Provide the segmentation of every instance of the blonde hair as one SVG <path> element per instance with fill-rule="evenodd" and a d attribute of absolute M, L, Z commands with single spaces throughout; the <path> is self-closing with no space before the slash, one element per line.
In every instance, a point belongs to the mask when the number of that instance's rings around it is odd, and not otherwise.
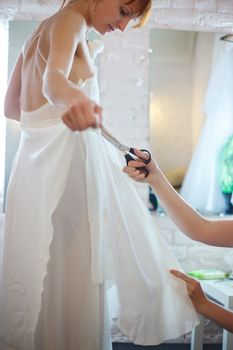
<path fill-rule="evenodd" d="M 152 6 L 152 0 L 138 0 L 139 1 L 143 4 L 142 5 L 141 9 L 136 15 L 139 20 L 137 24 L 133 26 L 135 27 L 133 28 L 140 28 L 146 24 L 150 15 Z M 63 0 L 61 5 L 60 10 L 70 3 L 76 0 Z M 130 0 L 126 3 L 129 4 L 130 4 L 136 1 L 136 0 Z M 98 0 L 95 0 L 95 2 L 98 2 Z"/>
<path fill-rule="evenodd" d="M 139 20 L 137 24 L 132 27 L 134 28 L 140 28 L 144 26 L 147 22 L 151 13 L 152 5 L 152 0 L 138 0 L 139 1 L 142 3 L 142 6 L 140 11 L 136 15 Z M 135 0 L 130 0 L 126 3 L 128 4 L 132 3 L 137 0 Z"/>
<path fill-rule="evenodd" d="M 76 0 L 63 0 L 61 6 L 60 5 L 60 10 L 66 6 L 70 3 Z"/>

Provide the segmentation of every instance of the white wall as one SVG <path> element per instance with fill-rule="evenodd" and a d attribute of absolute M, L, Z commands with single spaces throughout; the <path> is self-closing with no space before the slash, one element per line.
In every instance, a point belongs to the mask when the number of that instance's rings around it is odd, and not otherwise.
<path fill-rule="evenodd" d="M 7 75 L 8 53 L 8 22 L 0 19 L 0 38 L 2 53 L 1 51 L 0 64 L 0 78 L 1 76 L 0 83 L 0 212 L 2 211 L 3 207 L 4 185 L 5 171 L 4 173 L 5 163 L 5 128 L 4 105 L 4 97 L 6 89 L 7 83 Z"/>
<path fill-rule="evenodd" d="M 153 51 L 150 61 L 150 92 L 151 96 L 150 105 L 150 146 L 163 171 L 179 167 L 187 167 L 192 153 L 192 104 L 193 82 L 194 78 L 193 73 L 196 33 L 184 31 L 164 30 L 153 29 L 151 32 L 151 47 Z"/>
<path fill-rule="evenodd" d="M 214 53 L 215 34 L 212 33 L 170 30 L 165 30 L 151 29 L 151 47 L 153 51 L 151 54 L 150 65 L 150 148 L 158 161 L 163 171 L 179 168 L 183 169 L 187 168 L 192 156 L 193 151 L 197 143 L 202 125 L 205 118 L 203 111 L 203 104 L 210 75 Z"/>
<path fill-rule="evenodd" d="M 37 23 L 33 21 L 9 21 L 9 46 L 8 51 L 9 49 L 8 64 L 8 77 L 9 77 L 14 66 L 15 62 L 24 42 L 28 36 L 33 30 L 36 27 Z M 6 190 L 8 183 L 12 165 L 13 158 L 18 147 L 20 136 L 20 127 L 18 122 L 8 119 L 6 125 L 6 144 L 5 167 L 5 193 L 6 195 Z"/>
<path fill-rule="evenodd" d="M 202 126 L 205 118 L 205 115 L 203 111 L 203 105 L 206 94 L 208 83 L 211 73 L 213 64 L 214 56 L 215 40 L 216 34 L 211 33 L 199 32 L 196 37 L 196 42 L 194 55 L 193 74 L 192 99 L 192 132 L 191 136 L 192 138 L 192 153 L 197 144 Z"/>

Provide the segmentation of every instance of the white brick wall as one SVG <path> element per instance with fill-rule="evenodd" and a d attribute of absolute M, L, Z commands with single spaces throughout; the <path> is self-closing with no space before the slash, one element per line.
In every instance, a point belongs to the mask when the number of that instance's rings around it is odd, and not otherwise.
<path fill-rule="evenodd" d="M 204 31 L 232 32 L 233 28 L 232 26 L 233 20 L 233 5 L 232 1 L 226 0 L 202 0 L 198 1 L 190 0 L 154 0 L 153 5 L 154 10 L 151 23 L 153 27 L 158 27 L 180 29 Z"/>

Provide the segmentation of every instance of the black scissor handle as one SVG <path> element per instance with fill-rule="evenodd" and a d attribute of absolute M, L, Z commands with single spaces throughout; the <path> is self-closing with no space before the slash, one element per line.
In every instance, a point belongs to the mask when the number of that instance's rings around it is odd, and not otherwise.
<path fill-rule="evenodd" d="M 150 163 L 151 159 L 151 154 L 148 150 L 144 149 L 140 149 L 141 152 L 145 153 L 150 157 L 147 159 L 143 159 L 145 158 L 140 157 L 137 155 L 136 154 L 134 148 L 130 148 L 129 152 L 133 154 L 147 165 L 148 164 Z"/>
<path fill-rule="evenodd" d="M 135 153 L 134 148 L 130 148 L 130 150 L 129 152 L 133 154 L 141 160 L 147 165 L 151 160 L 151 155 L 149 151 L 144 149 L 140 149 L 140 151 L 147 153 L 149 156 L 149 158 L 147 159 L 142 159 L 142 158 L 137 156 Z M 146 168 L 147 167 L 138 167 L 137 169 L 139 170 L 145 174 L 145 179 L 148 176 L 149 172 Z M 134 160 L 136 159 L 129 154 L 126 154 L 125 157 L 127 165 L 128 165 L 129 161 Z"/>

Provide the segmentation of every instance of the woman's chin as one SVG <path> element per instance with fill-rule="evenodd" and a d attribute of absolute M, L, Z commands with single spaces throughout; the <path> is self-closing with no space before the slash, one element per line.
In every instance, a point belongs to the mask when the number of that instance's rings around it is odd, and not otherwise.
<path fill-rule="evenodd" d="M 110 33 L 114 32 L 113 31 L 110 27 L 102 28 L 97 28 L 95 27 L 93 28 L 98 34 L 103 35 Z"/>

